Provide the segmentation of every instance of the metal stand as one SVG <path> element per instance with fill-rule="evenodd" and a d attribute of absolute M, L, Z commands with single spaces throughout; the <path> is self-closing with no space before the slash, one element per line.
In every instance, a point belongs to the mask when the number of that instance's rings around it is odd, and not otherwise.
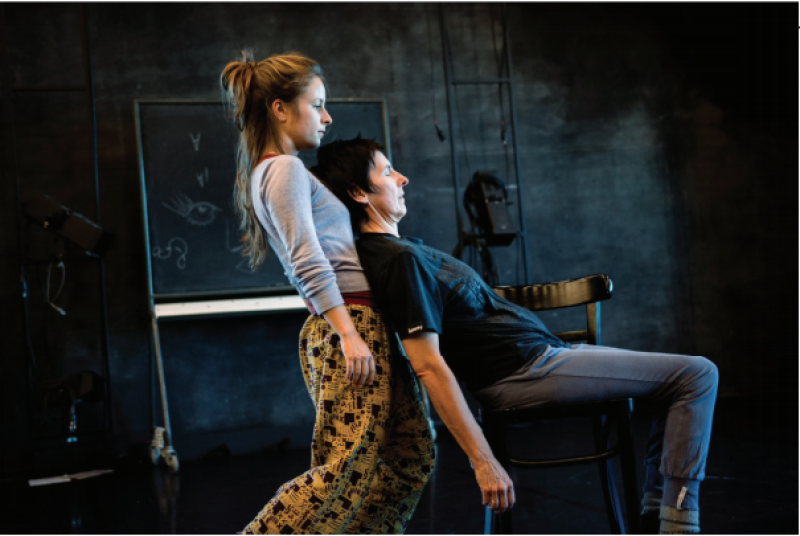
<path fill-rule="evenodd" d="M 153 426 L 154 433 L 150 448 L 150 456 L 153 464 L 157 466 L 159 458 L 163 455 L 170 472 L 174 474 L 179 471 L 179 461 L 177 452 L 172 447 L 172 438 L 168 406 L 166 387 L 157 318 L 153 301 L 151 299 L 150 306 L 151 325 L 153 336 L 153 340 L 156 356 L 156 365 L 159 382 L 165 428 Z"/>
<path fill-rule="evenodd" d="M 297 311 L 307 311 L 305 303 L 298 295 L 254 298 L 223 299 L 204 301 L 160 303 L 156 306 L 151 277 L 148 284 L 152 338 L 156 358 L 155 365 L 159 387 L 164 423 L 164 427 L 155 425 L 155 415 L 153 415 L 153 436 L 150 447 L 150 457 L 154 465 L 158 465 L 159 459 L 163 457 L 171 473 L 177 473 L 179 469 L 178 455 L 173 446 L 173 438 L 169 414 L 167 393 L 159 329 L 159 318 L 174 319 L 198 317 L 216 317 L 234 314 L 262 314 L 274 312 Z M 149 255 L 148 258 L 148 273 L 152 275 Z"/>
<path fill-rule="evenodd" d="M 496 267 L 493 258 L 483 235 L 468 233 L 460 228 L 459 237 L 459 241 L 451 256 L 460 260 L 465 248 L 470 246 L 475 248 L 480 256 L 483 267 L 481 274 L 485 282 L 491 286 L 498 286 L 499 284 Z"/>
<path fill-rule="evenodd" d="M 35 392 L 33 383 L 36 379 L 34 358 L 30 340 L 30 327 L 28 317 L 28 293 L 26 277 L 26 266 L 46 264 L 51 259 L 28 259 L 26 251 L 26 241 L 24 235 L 24 216 L 22 210 L 16 132 L 14 125 L 13 103 L 15 95 L 22 93 L 85 93 L 90 113 L 92 139 L 93 173 L 96 214 L 94 220 L 97 225 L 101 225 L 101 212 L 98 161 L 97 136 L 97 127 L 87 20 L 84 5 L 79 3 L 78 7 L 80 24 L 84 81 L 83 85 L 71 86 L 12 86 L 9 74 L 9 63 L 7 45 L 3 42 L 4 85 L 7 92 L 5 113 L 8 119 L 14 156 L 13 170 L 16 186 L 16 206 L 19 225 L 18 242 L 20 262 L 20 278 L 23 314 L 23 328 L 29 361 L 28 388 L 28 397 L 30 402 Z M 111 414 L 111 402 L 109 360 L 109 341 L 105 270 L 103 258 L 94 256 L 59 259 L 63 262 L 96 262 L 99 271 L 98 284 L 98 292 L 100 299 L 98 319 L 100 326 L 101 368 L 103 379 L 103 427 L 100 432 L 110 435 L 113 431 L 113 420 Z M 2 27 L 6 28 L 8 24 L 3 11 Z M 28 417 L 32 419 L 31 401 L 28 408 Z"/>
<path fill-rule="evenodd" d="M 506 78 L 468 79 L 456 79 L 453 70 L 452 53 L 449 42 L 444 4 L 439 4 L 439 9 L 447 100 L 449 138 L 451 149 L 451 162 L 453 177 L 454 194 L 457 222 L 459 233 L 459 246 L 463 247 L 464 237 L 463 225 L 460 207 L 460 188 L 458 156 L 453 125 L 453 109 L 455 105 L 454 86 L 465 85 L 492 85 L 496 84 L 507 87 L 508 91 L 511 116 L 510 128 L 514 161 L 515 179 L 517 187 L 517 202 L 519 222 L 519 229 L 518 238 L 521 242 L 521 249 L 526 285 L 530 284 L 530 272 L 528 264 L 526 229 L 523 206 L 522 184 L 519 172 L 520 166 L 517 144 L 516 130 L 517 120 L 514 96 L 510 49 L 508 42 L 508 9 L 506 4 L 502 4 L 503 44 L 503 60 L 507 74 Z"/>

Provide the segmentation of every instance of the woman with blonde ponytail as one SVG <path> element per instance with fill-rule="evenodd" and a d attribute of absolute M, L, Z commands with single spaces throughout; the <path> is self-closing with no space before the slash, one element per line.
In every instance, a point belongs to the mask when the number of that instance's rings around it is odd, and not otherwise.
<path fill-rule="evenodd" d="M 299 151 L 317 148 L 332 119 L 325 108 L 326 87 L 319 64 L 299 53 L 288 53 L 256 62 L 247 58 L 227 64 L 221 75 L 221 86 L 233 111 L 232 117 L 240 132 L 234 193 L 245 248 L 252 270 L 261 266 L 267 254 L 268 242 L 279 258 L 290 281 L 306 301 L 311 313 L 300 334 L 300 361 L 305 381 L 316 410 L 311 469 L 283 485 L 243 532 L 250 534 L 297 533 L 403 533 L 433 468 L 433 444 L 417 384 L 405 359 L 391 357 L 389 331 L 376 306 L 355 249 L 349 213 L 337 197 L 306 169 L 297 155 Z"/>

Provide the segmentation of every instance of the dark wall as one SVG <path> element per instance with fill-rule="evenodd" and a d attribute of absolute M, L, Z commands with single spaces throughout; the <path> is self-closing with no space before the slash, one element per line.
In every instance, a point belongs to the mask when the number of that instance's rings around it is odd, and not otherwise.
<path fill-rule="evenodd" d="M 520 165 L 532 280 L 542 283 L 604 271 L 615 281 L 615 297 L 603 307 L 606 345 L 706 355 L 720 367 L 722 396 L 754 393 L 796 395 L 797 323 L 797 41 L 795 4 L 631 5 L 511 4 L 510 28 Z M 246 46 L 259 57 L 290 50 L 300 50 L 323 64 L 333 97 L 385 97 L 388 101 L 394 163 L 411 181 L 406 193 L 409 212 L 400 230 L 448 252 L 457 241 L 449 143 L 439 143 L 433 127 L 433 105 L 440 125 L 448 129 L 437 6 L 417 4 L 300 4 L 87 4 L 86 9 L 97 121 L 102 225 L 118 233 L 106 262 L 113 405 L 117 445 L 148 442 L 152 411 L 145 264 L 133 106 L 136 98 L 219 98 L 218 72 Z M 16 216 L 16 175 L 22 201 L 43 192 L 95 219 L 89 105 L 82 92 L 10 93 L 11 86 L 82 84 L 81 14 L 75 5 L 5 4 L 3 115 L 0 251 L 3 361 L 3 428 L 25 438 L 25 363 L 19 286 L 20 230 L 29 255 L 47 256 L 53 251 L 52 238 L 41 230 L 23 228 Z M 177 448 L 184 458 L 196 456 L 225 440 L 235 451 L 256 450 L 287 437 L 303 446 L 311 434 L 313 415 L 297 364 L 296 339 L 303 314 L 173 322 L 163 326 L 168 386 Z M 59 303 L 69 313 L 61 318 L 41 300 L 47 267 L 30 270 L 32 344 L 44 379 L 99 366 L 97 270 L 93 265 L 71 264 Z M 477 169 L 492 169 L 508 179 L 496 87 L 459 88 L 453 116 L 463 182 Z M 493 30 L 499 39 L 499 4 L 446 5 L 457 77 L 497 75 Z M 518 248 L 495 248 L 503 285 L 520 281 Z M 546 316 L 553 329 L 563 329 L 573 313 Z M 4 447 L 6 469 L 25 440 Z"/>

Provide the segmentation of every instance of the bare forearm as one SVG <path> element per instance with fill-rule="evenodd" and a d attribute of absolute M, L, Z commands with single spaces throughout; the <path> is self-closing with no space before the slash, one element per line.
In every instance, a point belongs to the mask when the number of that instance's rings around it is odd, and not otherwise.
<path fill-rule="evenodd" d="M 493 454 L 481 430 L 468 407 L 458 382 L 439 351 L 439 335 L 434 332 L 421 332 L 405 339 L 403 343 L 412 366 L 418 377 L 423 383 L 438 413 L 472 463 L 478 484 L 481 489 L 484 505 L 489 506 L 493 511 L 502 512 L 513 506 L 515 499 L 513 483 L 505 470 Z"/>
<path fill-rule="evenodd" d="M 347 310 L 344 305 L 339 305 L 323 313 L 324 317 L 341 338 L 349 337 L 358 335 L 358 333 Z"/>
<path fill-rule="evenodd" d="M 458 443 L 472 462 L 492 456 L 491 450 L 464 397 L 461 389 L 450 368 L 446 365 L 419 372 L 418 377 L 422 381 L 437 412 Z"/>

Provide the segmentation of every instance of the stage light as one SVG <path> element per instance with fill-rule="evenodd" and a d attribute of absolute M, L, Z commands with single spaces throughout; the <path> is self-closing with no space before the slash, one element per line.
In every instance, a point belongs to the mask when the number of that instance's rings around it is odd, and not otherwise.
<path fill-rule="evenodd" d="M 508 246 L 516 236 L 518 232 L 509 213 L 505 186 L 502 180 L 489 172 L 477 171 L 465 191 L 463 200 L 465 209 L 473 225 L 480 229 L 480 238 L 484 239 L 489 246 Z"/>
<path fill-rule="evenodd" d="M 70 241 L 90 255 L 103 257 L 107 251 L 113 239 L 115 234 L 100 227 L 79 213 L 72 211 L 46 195 L 36 195 L 25 208 L 25 215 L 29 220 L 54 233 Z"/>

